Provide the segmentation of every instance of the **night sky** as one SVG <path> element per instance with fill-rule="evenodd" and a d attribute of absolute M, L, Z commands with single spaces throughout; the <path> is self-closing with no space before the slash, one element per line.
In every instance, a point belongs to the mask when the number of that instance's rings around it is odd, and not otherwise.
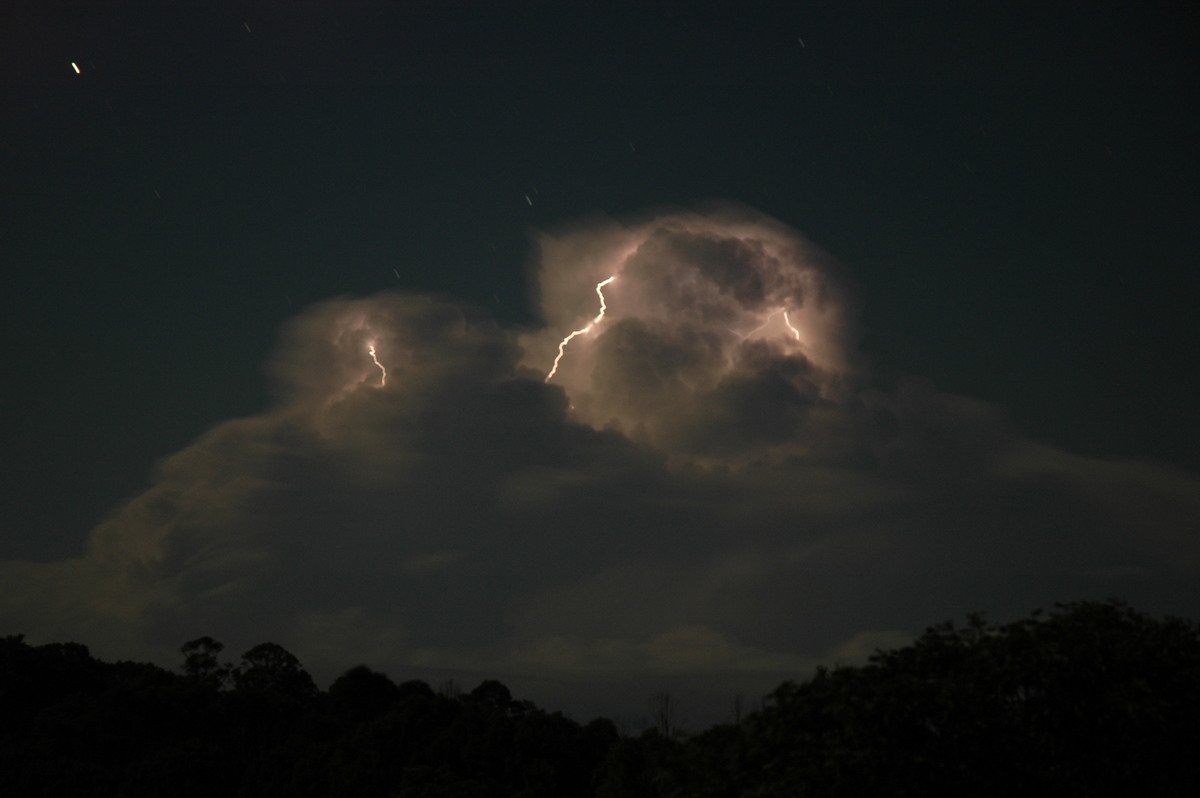
<path fill-rule="evenodd" d="M 1186 2 L 806 3 L 36 2 L 17 1 L 0 15 L 0 163 L 5 375 L 0 520 L 0 630 L 43 642 L 77 639 L 101 655 L 176 663 L 179 644 L 208 633 L 239 651 L 265 639 L 282 643 L 323 679 L 362 661 L 400 678 L 504 679 L 518 693 L 580 714 L 635 712 L 652 690 L 674 689 L 707 721 L 738 691 L 755 696 L 821 662 L 849 661 L 972 610 L 1006 618 L 1060 601 L 1121 596 L 1150 611 L 1200 615 L 1200 437 L 1195 304 L 1198 293 L 1197 5 Z M 607 292 L 609 315 L 567 345 L 561 377 L 545 381 L 558 341 L 596 318 L 598 280 L 620 273 Z"/>

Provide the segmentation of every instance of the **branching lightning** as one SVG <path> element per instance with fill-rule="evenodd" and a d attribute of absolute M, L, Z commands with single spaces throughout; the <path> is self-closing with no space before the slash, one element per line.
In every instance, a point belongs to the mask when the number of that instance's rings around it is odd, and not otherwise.
<path fill-rule="evenodd" d="M 781 308 L 769 314 L 763 324 L 743 336 L 744 339 L 748 339 L 769 326 L 772 320 L 778 315 L 782 315 L 785 324 L 794 336 L 797 341 L 801 341 L 802 337 L 798 329 L 794 327 L 790 321 L 787 310 Z"/>
<path fill-rule="evenodd" d="M 387 370 L 380 362 L 376 354 L 376 350 L 374 344 L 368 344 L 368 351 L 374 363 L 381 370 L 381 378 L 380 387 L 386 386 Z"/>
<path fill-rule="evenodd" d="M 567 344 L 577 336 L 587 333 L 604 318 L 607 308 L 603 288 L 616 280 L 616 274 L 596 284 L 595 289 L 600 301 L 600 309 L 598 314 L 588 325 L 581 329 L 572 332 L 563 339 L 558 346 L 558 353 L 549 372 L 544 380 L 547 384 L 554 376 L 564 355 Z"/>

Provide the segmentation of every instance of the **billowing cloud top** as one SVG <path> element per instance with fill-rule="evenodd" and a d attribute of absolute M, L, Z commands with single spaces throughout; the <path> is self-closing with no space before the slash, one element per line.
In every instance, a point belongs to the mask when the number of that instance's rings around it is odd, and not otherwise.
<path fill-rule="evenodd" d="M 613 224 L 542 240 L 541 286 L 548 329 L 522 339 L 528 365 L 540 364 L 569 397 L 575 417 L 594 427 L 610 426 L 635 439 L 674 454 L 709 461 L 759 457 L 767 450 L 805 451 L 813 448 L 813 418 L 847 397 L 855 382 L 854 313 L 827 257 L 780 224 L 726 211 L 709 216 L 679 214 L 628 228 Z"/>
<path fill-rule="evenodd" d="M 979 609 L 1013 615 L 1060 600 L 1119 595 L 1153 610 L 1193 614 L 1200 598 L 1200 486 L 1194 476 L 1150 463 L 1089 460 L 1033 443 L 1011 430 L 998 409 L 912 380 L 891 384 L 876 378 L 856 349 L 856 308 L 832 260 L 783 225 L 738 209 L 707 214 L 669 212 L 626 225 L 600 219 L 540 238 L 540 295 L 546 328 L 518 336 L 471 309 L 446 300 L 395 293 L 319 303 L 286 325 L 270 368 L 277 385 L 275 405 L 259 416 L 222 423 L 158 465 L 152 485 L 97 526 L 82 557 L 55 563 L 0 562 L 0 623 L 35 640 L 77 639 L 115 657 L 152 657 L 171 665 L 178 644 L 207 633 L 237 646 L 277 640 L 325 677 L 363 661 L 402 677 L 505 678 L 520 694 L 580 712 L 621 711 L 659 688 L 708 698 L 710 710 L 739 692 L 760 693 L 822 661 L 859 658 L 944 618 Z"/>

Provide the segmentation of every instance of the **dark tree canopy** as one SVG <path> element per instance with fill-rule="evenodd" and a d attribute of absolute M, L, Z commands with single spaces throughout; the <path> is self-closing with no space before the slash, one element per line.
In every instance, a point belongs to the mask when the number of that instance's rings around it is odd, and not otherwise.
<path fill-rule="evenodd" d="M 234 682 L 239 690 L 260 691 L 271 691 L 299 699 L 308 699 L 316 695 L 317 688 L 310 675 L 305 671 L 297 658 L 278 644 L 268 642 L 257 645 L 242 655 L 242 665 L 233 673 Z"/>
<path fill-rule="evenodd" d="M 998 626 L 973 615 L 962 629 L 948 623 L 930 629 L 910 646 L 876 654 L 864 667 L 823 670 L 806 683 L 785 683 L 771 695 L 766 709 L 747 718 L 731 748 L 741 756 L 739 770 L 761 794 L 1010 795 L 1026 791 L 1064 795 L 1195 795 L 1200 785 L 1193 752 L 1200 749 L 1200 626 L 1182 619 L 1155 620 L 1115 601 L 1062 605 L 1054 612 Z"/>
<path fill-rule="evenodd" d="M 224 686 L 231 676 L 232 666 L 219 664 L 218 657 L 224 648 L 223 644 L 208 636 L 205 636 L 185 643 L 179 651 L 185 657 L 182 668 L 184 674 L 203 684 L 216 688 Z"/>
<path fill-rule="evenodd" d="M 331 684 L 328 695 L 331 706 L 357 720 L 366 720 L 371 719 L 386 711 L 401 695 L 400 689 L 384 674 L 376 672 L 365 666 L 358 666 L 346 672 Z"/>
<path fill-rule="evenodd" d="M 824 669 L 806 681 L 786 682 L 772 693 L 760 711 L 691 736 L 676 729 L 668 693 L 649 697 L 653 725 L 637 736 L 623 736 L 603 717 L 585 725 L 514 698 L 506 685 L 489 679 L 469 691 L 434 691 L 426 681 L 395 682 L 363 665 L 349 670 L 321 693 L 296 658 L 276 643 L 264 643 L 245 653 L 228 689 L 209 689 L 230 670 L 216 661 L 223 646 L 207 636 L 184 644 L 182 675 L 140 662 L 99 662 L 79 643 L 29 646 L 20 635 L 0 639 L 0 763 L 5 795 L 161 796 L 548 796 L 1012 796 L 1189 796 L 1200 794 L 1200 769 L 1193 763 L 1200 746 L 1200 628 L 1190 620 L 1150 618 L 1116 601 L 1070 604 L 1005 625 L 971 616 L 965 626 L 936 625 L 909 646 L 877 653 L 864 666 Z"/>

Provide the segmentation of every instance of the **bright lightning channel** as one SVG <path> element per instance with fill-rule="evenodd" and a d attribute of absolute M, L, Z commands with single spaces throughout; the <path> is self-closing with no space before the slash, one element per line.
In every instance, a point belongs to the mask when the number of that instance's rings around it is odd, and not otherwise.
<path fill-rule="evenodd" d="M 765 322 L 758 327 L 741 337 L 747 340 L 770 325 L 772 319 L 779 315 L 783 315 L 784 323 L 794 336 L 797 341 L 801 341 L 802 337 L 798 329 L 793 326 L 791 322 L 786 309 L 778 309 L 768 315 Z"/>
<path fill-rule="evenodd" d="M 595 288 L 600 300 L 600 309 L 598 314 L 588 325 L 581 329 L 572 332 L 561 341 L 558 347 L 558 353 L 549 372 L 544 381 L 548 383 L 554 376 L 564 355 L 567 344 L 575 337 L 589 332 L 592 328 L 604 318 L 606 311 L 606 304 L 603 287 L 615 281 L 616 274 L 596 284 Z"/>
<path fill-rule="evenodd" d="M 783 310 L 783 318 L 786 325 L 789 329 L 794 335 L 797 341 L 801 341 L 801 334 L 791 323 L 786 310 Z"/>
<path fill-rule="evenodd" d="M 374 344 L 370 344 L 368 347 L 368 351 L 374 363 L 381 370 L 381 377 L 380 388 L 386 385 L 387 372 L 385 367 L 380 362 L 377 357 Z"/>

